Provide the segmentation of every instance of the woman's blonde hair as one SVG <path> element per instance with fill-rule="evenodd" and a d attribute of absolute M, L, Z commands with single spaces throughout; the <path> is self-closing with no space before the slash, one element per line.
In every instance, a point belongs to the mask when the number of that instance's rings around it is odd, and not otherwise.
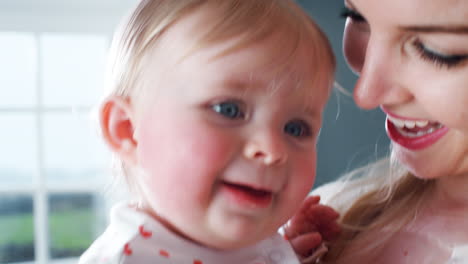
<path fill-rule="evenodd" d="M 404 169 L 395 158 L 386 158 L 352 172 L 343 178 L 343 188 L 330 199 L 329 205 L 338 209 L 341 215 L 340 222 L 343 228 L 341 236 L 330 245 L 330 249 L 325 258 L 319 263 L 355 263 L 350 261 L 364 258 L 370 260 L 379 256 L 387 242 L 417 216 L 419 210 L 426 199 L 433 189 L 434 181 L 419 179 Z M 345 202 L 341 196 L 353 201 L 351 204 Z M 356 193 L 356 189 L 361 191 Z"/>
<path fill-rule="evenodd" d="M 210 22 L 203 26 L 207 33 L 200 36 L 194 35 L 194 46 L 188 51 L 193 52 L 199 49 L 237 37 L 241 39 L 222 52 L 219 57 L 247 46 L 264 40 L 275 32 L 281 32 L 285 34 L 284 40 L 293 43 L 291 58 L 301 41 L 306 41 L 311 55 L 310 60 L 317 62 L 316 73 L 313 77 L 315 83 L 323 85 L 324 83 L 331 87 L 334 81 L 335 61 L 331 47 L 325 35 L 305 12 L 292 0 L 142 0 L 128 18 L 123 23 L 115 35 L 111 47 L 106 86 L 108 95 L 120 96 L 129 99 L 136 96 L 144 66 L 144 59 L 150 50 L 158 48 L 158 42 L 167 30 L 174 24 L 189 14 L 201 8 L 207 7 L 211 10 Z M 117 159 L 117 166 L 126 177 L 128 182 L 129 169 Z"/>

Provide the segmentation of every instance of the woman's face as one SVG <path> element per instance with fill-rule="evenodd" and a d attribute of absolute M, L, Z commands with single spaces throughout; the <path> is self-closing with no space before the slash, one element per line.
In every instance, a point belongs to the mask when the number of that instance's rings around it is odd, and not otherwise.
<path fill-rule="evenodd" d="M 386 127 L 393 144 L 393 154 L 417 176 L 423 178 L 437 178 L 445 175 L 468 174 L 468 0 L 345 0 L 347 20 L 344 35 L 344 52 L 351 69 L 359 75 L 359 79 L 354 90 L 355 101 L 361 108 L 370 109 L 380 106 L 387 115 Z"/>

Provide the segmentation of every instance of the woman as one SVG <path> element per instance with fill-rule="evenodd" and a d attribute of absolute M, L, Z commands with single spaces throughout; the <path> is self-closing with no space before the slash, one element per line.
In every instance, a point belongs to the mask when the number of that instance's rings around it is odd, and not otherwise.
<path fill-rule="evenodd" d="M 387 114 L 386 129 L 392 142 L 391 157 L 353 173 L 350 178 L 321 188 L 316 192 L 323 196 L 323 201 L 340 211 L 343 228 L 342 237 L 329 246 L 329 253 L 321 260 L 325 263 L 378 263 L 382 264 L 407 263 L 468 263 L 468 0 L 345 0 L 346 10 L 343 15 L 347 18 L 344 35 L 344 52 L 350 67 L 360 77 L 354 89 L 354 99 L 361 108 L 368 109 L 379 107 Z"/>

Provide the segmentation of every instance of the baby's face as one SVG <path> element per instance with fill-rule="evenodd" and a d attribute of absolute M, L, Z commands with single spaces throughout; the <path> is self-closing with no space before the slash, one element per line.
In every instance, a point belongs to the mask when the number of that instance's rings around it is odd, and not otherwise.
<path fill-rule="evenodd" d="M 169 30 L 163 39 L 159 51 L 152 53 L 146 68 L 144 89 L 146 93 L 135 123 L 135 139 L 137 143 L 137 162 L 146 174 L 135 179 L 143 193 L 146 210 L 178 234 L 203 245 L 223 249 L 239 248 L 254 243 L 271 235 L 291 217 L 311 188 L 315 178 L 317 138 L 321 124 L 322 112 L 329 94 L 328 83 L 317 84 L 312 79 L 318 66 L 311 61 L 306 45 L 301 43 L 296 55 L 285 65 L 275 65 L 285 61 L 277 59 L 289 57 L 291 49 L 285 48 L 283 53 L 274 47 L 288 36 L 277 35 L 223 56 L 214 58 L 230 43 L 224 43 L 200 49 L 182 60 L 181 55 L 190 42 L 190 20 L 197 16 L 187 18 Z"/>

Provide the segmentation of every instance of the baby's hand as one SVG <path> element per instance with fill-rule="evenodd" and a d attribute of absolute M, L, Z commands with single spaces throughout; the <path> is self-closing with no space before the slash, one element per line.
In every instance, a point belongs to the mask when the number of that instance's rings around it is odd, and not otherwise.
<path fill-rule="evenodd" d="M 319 204 L 320 198 L 319 196 L 308 196 L 297 214 L 293 216 L 284 229 L 285 234 L 297 254 L 303 258 L 308 259 L 302 263 L 311 263 L 327 251 L 327 249 L 323 242 L 332 240 L 338 237 L 340 232 L 340 228 L 337 222 L 339 215 L 335 210 L 327 206 Z"/>

